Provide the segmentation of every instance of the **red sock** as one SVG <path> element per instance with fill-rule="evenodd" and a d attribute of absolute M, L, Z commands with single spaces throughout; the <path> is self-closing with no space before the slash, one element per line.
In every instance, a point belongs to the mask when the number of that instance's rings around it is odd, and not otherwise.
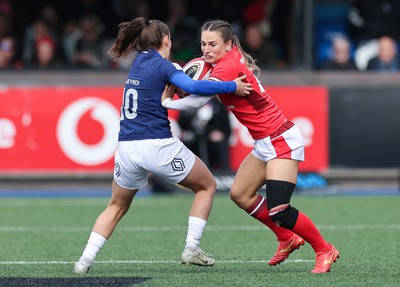
<path fill-rule="evenodd" d="M 311 245 L 315 252 L 325 252 L 330 250 L 330 246 L 328 242 L 326 242 L 313 222 L 306 215 L 299 211 L 299 215 L 295 225 L 292 230 L 292 231 L 300 236 Z"/>
<path fill-rule="evenodd" d="M 255 202 L 248 208 L 245 211 L 254 218 L 258 220 L 271 229 L 275 234 L 277 238 L 277 240 L 282 241 L 286 241 L 292 236 L 293 232 L 287 229 L 280 227 L 276 226 L 276 224 L 271 220 L 267 207 L 267 200 L 260 195 L 259 194 Z"/>

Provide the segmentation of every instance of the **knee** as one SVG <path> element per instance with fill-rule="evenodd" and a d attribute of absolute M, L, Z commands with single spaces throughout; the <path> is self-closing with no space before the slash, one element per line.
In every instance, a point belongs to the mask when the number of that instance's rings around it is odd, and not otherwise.
<path fill-rule="evenodd" d="M 208 180 L 206 184 L 203 185 L 200 189 L 200 190 L 204 190 L 209 196 L 214 196 L 216 191 L 217 185 L 217 184 L 214 178 L 213 178 L 209 180 Z"/>
<path fill-rule="evenodd" d="M 239 196 L 231 189 L 229 193 L 229 196 L 232 201 L 236 203 L 239 199 Z"/>
<path fill-rule="evenodd" d="M 289 229 L 293 228 L 297 220 L 299 212 L 296 208 L 291 207 L 290 202 L 291 197 L 295 187 L 295 184 L 289 182 L 283 181 L 271 180 L 267 180 L 267 206 L 271 220 L 279 226 Z"/>
<path fill-rule="evenodd" d="M 238 206 L 241 208 L 244 208 L 246 204 L 247 200 L 246 201 L 246 196 L 239 190 L 232 187 L 229 194 L 230 199 Z"/>
<path fill-rule="evenodd" d="M 212 177 L 208 177 L 210 178 L 203 178 L 197 182 L 182 184 L 182 186 L 191 190 L 196 194 L 201 194 L 204 196 L 213 197 L 215 194 L 217 186 L 217 184 L 214 178 Z"/>
<path fill-rule="evenodd" d="M 115 202 L 111 202 L 108 206 L 108 208 L 113 216 L 115 218 L 119 220 L 127 213 L 130 207 L 130 205 L 124 204 L 125 203 L 119 204 Z"/>
<path fill-rule="evenodd" d="M 212 181 L 211 181 L 209 186 L 207 190 L 211 193 L 214 194 L 217 188 L 217 184 L 214 178 L 213 179 Z"/>

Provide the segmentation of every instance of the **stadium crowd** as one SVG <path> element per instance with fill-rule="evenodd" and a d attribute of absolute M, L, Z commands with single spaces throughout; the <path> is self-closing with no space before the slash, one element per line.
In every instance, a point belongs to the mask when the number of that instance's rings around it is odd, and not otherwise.
<path fill-rule="evenodd" d="M 198 31 L 202 22 L 210 18 L 222 18 L 231 22 L 239 36 L 246 32 L 246 47 L 259 56 L 261 66 L 274 68 L 288 63 L 288 56 L 285 52 L 285 40 L 281 36 L 285 17 L 276 14 L 284 11 L 291 1 L 271 1 L 267 0 L 243 1 L 235 1 L 227 5 L 226 1 L 203 1 L 199 3 L 192 1 L 177 0 L 159 1 L 137 0 L 65 0 L 58 1 L 36 0 L 18 1 L 0 0 L 0 40 L 1 46 L 0 69 L 100 69 L 127 69 L 130 65 L 130 57 L 125 58 L 113 63 L 105 54 L 117 34 L 118 24 L 138 16 L 145 16 L 151 19 L 159 19 L 167 23 L 171 30 L 174 43 L 171 59 L 182 64 L 200 54 L 198 42 Z M 279 27 L 273 35 L 271 26 Z"/>
<path fill-rule="evenodd" d="M 117 34 L 119 22 L 128 21 L 137 16 L 145 16 L 151 19 L 159 19 L 167 23 L 171 30 L 173 42 L 172 60 L 183 64 L 200 54 L 198 42 L 198 31 L 203 21 L 212 18 L 222 18 L 232 23 L 236 33 L 245 39 L 245 47 L 258 58 L 260 66 L 264 68 L 276 68 L 285 67 L 289 62 L 287 43 L 287 22 L 292 0 L 271 1 L 269 0 L 237 1 L 227 4 L 227 1 L 203 1 L 199 4 L 194 1 L 174 0 L 163 1 L 145 0 L 63 0 L 56 1 L 40 0 L 16 1 L 0 0 L 0 39 L 1 43 L 0 70 L 25 69 L 127 69 L 131 63 L 129 57 L 113 63 L 105 54 Z"/>
<path fill-rule="evenodd" d="M 293 33 L 296 0 L 282 0 L 222 1 L 205 0 L 200 2 L 183 0 L 158 1 L 154 0 L 61 0 L 57 1 L 43 0 L 0 0 L 0 70 L 43 69 L 127 69 L 132 61 L 130 56 L 114 61 L 107 57 L 106 52 L 117 35 L 118 24 L 138 16 L 143 16 L 164 21 L 170 28 L 174 44 L 172 50 L 171 60 L 183 64 L 201 54 L 198 43 L 199 26 L 208 19 L 222 19 L 231 23 L 243 46 L 244 50 L 257 59 L 257 63 L 261 69 L 284 69 L 291 68 L 295 57 Z M 400 4 L 394 0 L 374 0 L 370 1 L 346 0 L 347 18 L 343 21 L 346 28 L 342 31 L 329 31 L 329 46 L 322 60 L 314 64 L 315 68 L 320 70 L 361 71 L 365 70 L 396 71 L 400 70 L 400 58 L 398 54 L 400 39 Z M 321 47 L 316 43 L 315 54 L 320 53 Z"/>

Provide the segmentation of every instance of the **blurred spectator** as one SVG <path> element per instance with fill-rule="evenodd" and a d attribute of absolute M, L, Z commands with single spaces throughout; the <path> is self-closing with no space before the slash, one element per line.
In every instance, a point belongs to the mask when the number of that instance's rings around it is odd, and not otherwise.
<path fill-rule="evenodd" d="M 249 23 L 260 22 L 265 20 L 269 17 L 268 12 L 268 6 L 273 1 L 269 0 L 253 0 L 246 4 L 246 5 L 242 11 L 242 16 L 243 20 L 245 23 Z"/>
<path fill-rule="evenodd" d="M 370 60 L 369 61 L 367 66 L 367 70 L 372 71 L 395 72 L 400 70 L 400 59 L 395 41 L 390 36 L 384 36 L 379 39 L 378 44 L 378 55 Z"/>
<path fill-rule="evenodd" d="M 292 27 L 290 21 L 292 16 L 293 4 L 293 0 L 254 0 L 248 3 L 247 3 L 242 12 L 243 26 L 245 27 L 254 23 L 259 23 L 265 41 L 271 47 L 267 48 L 274 54 L 274 62 L 273 66 L 277 68 L 283 68 L 293 61 L 292 57 L 293 57 L 292 53 L 290 49 L 293 45 L 291 44 L 290 31 Z M 261 62 L 259 60 L 260 67 L 262 67 Z"/>
<path fill-rule="evenodd" d="M 53 38 L 49 36 L 41 36 L 36 40 L 33 60 L 26 64 L 25 67 L 30 68 L 43 70 L 54 69 L 59 69 L 65 67 L 65 66 L 61 59 L 57 57 L 56 44 Z"/>
<path fill-rule="evenodd" d="M 16 60 L 16 41 L 13 37 L 9 36 L 4 36 L 6 37 L 0 38 L 0 70 L 11 70 L 18 69 L 22 68 L 22 64 L 21 62 Z"/>
<path fill-rule="evenodd" d="M 65 58 L 66 62 L 71 64 L 73 60 L 73 56 L 78 40 L 82 38 L 82 31 L 79 25 L 78 21 L 77 21 L 73 19 L 68 19 L 70 20 L 67 20 L 63 27 L 63 31 L 62 36 L 61 43 Z"/>
<path fill-rule="evenodd" d="M 50 5 L 45 5 L 41 10 L 41 14 L 40 19 L 42 19 L 45 23 L 49 30 L 52 37 L 57 41 L 59 40 L 60 30 L 60 25 L 59 21 L 60 21 L 58 12 L 54 6 Z"/>
<path fill-rule="evenodd" d="M 63 15 L 65 15 L 64 23 L 71 21 L 78 21 L 87 15 L 95 15 L 103 25 L 103 35 L 113 36 L 117 34 L 119 21 L 118 20 L 112 5 L 113 0 L 60 0 L 62 7 L 60 11 L 63 11 Z"/>
<path fill-rule="evenodd" d="M 111 39 L 108 39 L 103 33 L 103 26 L 99 19 L 96 15 L 91 14 L 83 17 L 80 22 L 80 28 L 82 32 L 81 38 L 78 39 L 74 48 L 72 59 L 72 66 L 79 68 L 109 68 L 111 63 L 109 58 L 107 57 L 106 52 L 111 45 Z"/>
<path fill-rule="evenodd" d="M 203 160 L 212 171 L 230 171 L 229 138 L 231 133 L 231 129 L 228 112 L 225 106 L 219 101 L 217 97 L 215 97 L 198 110 L 192 110 L 180 111 L 178 119 L 178 123 L 182 131 L 181 135 L 181 139 L 184 144 Z"/>
<path fill-rule="evenodd" d="M 277 54 L 276 47 L 264 34 L 260 22 L 248 23 L 244 28 L 243 39 L 241 44 L 245 52 L 255 58 L 258 66 L 263 69 L 272 68 L 277 68 Z"/>
<path fill-rule="evenodd" d="M 296 0 L 275 0 L 273 4 L 274 4 L 270 9 L 271 40 L 278 46 L 277 50 L 279 53 L 278 57 L 280 66 L 282 69 L 294 63 L 295 61 L 295 50 L 297 45 L 293 29 L 294 26 L 292 22 L 295 16 L 293 11 L 295 10 L 294 8 Z"/>
<path fill-rule="evenodd" d="M 30 25 L 26 27 L 23 39 L 22 54 L 22 58 L 24 62 L 28 63 L 33 60 L 35 52 L 35 46 L 38 38 L 45 36 L 52 37 L 56 47 L 57 54 L 61 55 L 64 52 L 61 50 L 60 39 L 60 31 L 59 16 L 57 11 L 55 7 L 51 5 L 45 5 L 40 11 L 40 16 Z"/>
<path fill-rule="evenodd" d="M 66 63 L 79 67 L 92 68 L 109 68 L 108 58 L 103 55 L 91 59 L 85 54 L 74 54 L 83 44 L 83 30 L 80 21 L 86 15 L 96 15 L 101 26 L 101 43 L 105 39 L 116 37 L 118 24 L 123 21 L 132 19 L 133 17 L 142 16 L 164 20 L 170 27 L 174 44 L 171 56 L 183 64 L 188 60 L 200 54 L 196 36 L 201 22 L 211 18 L 221 18 L 230 22 L 234 31 L 239 37 L 243 36 L 243 23 L 261 22 L 261 30 L 265 39 L 269 44 L 272 37 L 274 43 L 279 43 L 278 55 L 280 59 L 285 57 L 286 51 L 281 47 L 286 46 L 282 39 L 286 37 L 290 12 L 283 3 L 290 3 L 294 0 L 256 0 L 248 1 L 242 0 L 230 2 L 217 0 L 206 0 L 202 2 L 179 0 L 158 1 L 154 0 L 67 0 L 53 1 L 41 0 L 13 1 L 9 0 L 0 0 L 0 38 L 9 35 L 17 36 L 18 47 L 17 56 L 33 68 L 35 59 L 35 44 L 38 38 L 45 35 L 53 37 L 56 47 L 56 58 L 61 59 Z M 125 68 L 125 63 L 131 62 L 131 56 L 125 60 L 111 67 Z M 264 61 L 262 56 L 257 56 L 258 62 L 262 66 Z"/>
<path fill-rule="evenodd" d="M 22 45 L 21 49 L 22 53 L 22 59 L 24 63 L 29 63 L 33 61 L 35 50 L 35 43 L 39 37 L 50 36 L 50 31 L 44 21 L 40 20 L 36 20 L 33 24 L 29 25 L 26 29 L 22 40 Z"/>
<path fill-rule="evenodd" d="M 367 68 L 368 62 L 378 54 L 379 45 L 378 43 L 378 39 L 374 39 L 376 40 L 371 40 L 360 45 L 356 48 L 354 57 L 357 68 L 361 71 L 365 71 Z"/>
<path fill-rule="evenodd" d="M 400 40 L 400 1 L 396 0 L 354 0 L 349 10 L 347 19 L 348 19 L 349 28 L 351 37 L 354 38 L 357 44 L 362 44 L 362 42 L 380 38 L 382 36 L 387 35 L 398 41 Z"/>
<path fill-rule="evenodd" d="M 199 20 L 195 17 L 190 15 L 187 10 L 187 3 L 182 0 L 168 0 L 167 3 L 168 11 L 168 15 L 165 21 L 170 30 L 173 43 L 171 50 L 171 60 L 180 64 L 183 65 L 187 62 L 200 54 L 200 52 L 197 38 L 197 34 L 200 24 Z"/>
<path fill-rule="evenodd" d="M 323 63 L 321 68 L 325 70 L 338 70 L 342 71 L 349 70 L 358 70 L 353 59 L 351 55 L 351 45 L 348 39 L 342 36 L 336 36 L 332 41 L 332 57 L 329 58 Z"/>
<path fill-rule="evenodd" d="M 12 32 L 12 24 L 11 17 L 8 15 L 0 11 L 0 40 L 3 36 L 4 37 L 11 34 Z"/>

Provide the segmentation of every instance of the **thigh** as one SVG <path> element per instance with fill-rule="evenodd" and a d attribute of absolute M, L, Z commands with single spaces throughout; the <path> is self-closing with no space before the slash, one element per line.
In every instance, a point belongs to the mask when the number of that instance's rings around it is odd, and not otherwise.
<path fill-rule="evenodd" d="M 112 194 L 111 199 L 109 205 L 115 205 L 121 207 L 122 207 L 127 210 L 128 210 L 132 202 L 132 201 L 138 190 L 127 189 L 122 187 L 114 180 L 113 179 L 112 186 Z"/>
<path fill-rule="evenodd" d="M 266 179 L 271 180 L 277 180 L 290 182 L 296 184 L 297 180 L 298 172 L 298 166 L 299 162 L 296 160 L 290 159 L 277 158 L 270 160 L 267 164 L 267 166 Z"/>
<path fill-rule="evenodd" d="M 233 184 L 231 188 L 231 193 L 233 196 L 244 195 L 251 197 L 253 195 L 265 184 L 266 174 L 266 163 L 258 159 L 251 153 L 243 160 L 236 174 Z"/>
<path fill-rule="evenodd" d="M 199 157 L 195 156 L 195 162 L 192 168 L 188 174 L 179 184 L 182 186 L 192 190 L 195 192 L 201 190 L 213 188 L 215 189 L 216 185 L 215 179 L 209 169 Z"/>

